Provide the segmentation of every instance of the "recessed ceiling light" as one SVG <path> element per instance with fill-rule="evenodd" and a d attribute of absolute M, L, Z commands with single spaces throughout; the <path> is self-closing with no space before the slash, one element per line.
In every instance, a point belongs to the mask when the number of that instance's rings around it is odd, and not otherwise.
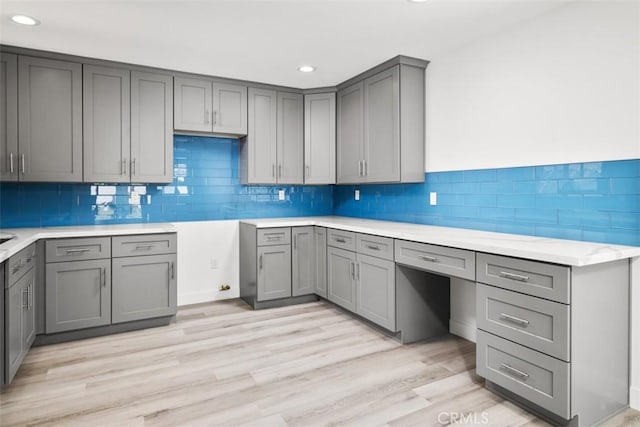
<path fill-rule="evenodd" d="M 305 73 L 315 72 L 315 67 L 310 65 L 303 65 L 298 68 L 299 71 Z"/>
<path fill-rule="evenodd" d="M 40 24 L 40 21 L 36 19 L 26 15 L 13 15 L 11 18 L 12 21 L 19 24 L 29 26 L 36 26 Z"/>
<path fill-rule="evenodd" d="M 426 2 L 429 0 L 407 0 L 411 3 L 419 3 Z"/>

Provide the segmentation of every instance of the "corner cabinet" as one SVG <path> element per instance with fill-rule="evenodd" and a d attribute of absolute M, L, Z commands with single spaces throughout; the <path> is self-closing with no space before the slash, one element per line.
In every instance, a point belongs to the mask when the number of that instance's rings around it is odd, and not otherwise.
<path fill-rule="evenodd" d="M 336 162 L 336 93 L 326 93 L 304 94 L 304 184 L 335 184 L 336 180 L 335 166 Z"/>
<path fill-rule="evenodd" d="M 18 56 L 18 156 L 16 160 L 20 181 L 82 182 L 82 158 L 83 154 L 82 141 L 82 64 L 25 56 Z"/>
<path fill-rule="evenodd" d="M 230 84 L 204 79 L 197 79 L 176 77 L 174 83 L 175 100 L 174 105 L 174 128 L 178 131 L 201 132 L 237 136 L 247 135 L 247 86 Z"/>
<path fill-rule="evenodd" d="M 248 117 L 249 124 L 247 138 L 241 143 L 240 152 L 240 178 L 242 184 L 302 184 L 304 180 L 303 175 L 304 143 L 303 129 L 304 125 L 303 106 L 303 94 L 253 88 L 249 88 Z"/>
<path fill-rule="evenodd" d="M 368 72 L 347 82 L 338 92 L 337 105 L 338 116 L 337 139 L 337 180 L 338 184 L 362 183 L 424 182 L 425 103 L 425 72 L 426 62 L 420 61 L 415 65 L 401 63 L 375 73 Z"/>

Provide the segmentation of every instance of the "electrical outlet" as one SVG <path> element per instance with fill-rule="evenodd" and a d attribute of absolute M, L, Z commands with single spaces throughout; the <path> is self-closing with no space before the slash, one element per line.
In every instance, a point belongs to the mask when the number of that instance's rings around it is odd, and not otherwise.
<path fill-rule="evenodd" d="M 215 270 L 216 269 L 218 268 L 218 262 L 216 258 L 210 260 L 210 268 Z"/>
<path fill-rule="evenodd" d="M 285 190 L 279 190 L 278 193 L 278 200 L 282 201 L 285 200 Z"/>
<path fill-rule="evenodd" d="M 430 192 L 429 197 L 429 203 L 432 207 L 433 206 L 437 205 L 437 192 Z"/>
<path fill-rule="evenodd" d="M 130 204 L 139 205 L 140 203 L 140 195 L 139 193 L 135 191 L 131 191 L 130 194 Z"/>
<path fill-rule="evenodd" d="M 354 197 L 356 201 L 359 201 L 360 199 L 360 190 L 355 190 Z"/>

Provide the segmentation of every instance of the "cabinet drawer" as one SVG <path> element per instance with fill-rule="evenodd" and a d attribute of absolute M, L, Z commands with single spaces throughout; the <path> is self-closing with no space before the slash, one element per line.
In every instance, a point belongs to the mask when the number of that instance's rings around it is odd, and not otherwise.
<path fill-rule="evenodd" d="M 276 245 L 291 244 L 291 228 L 266 228 L 264 229 L 257 229 L 257 245 L 259 246 Z"/>
<path fill-rule="evenodd" d="M 476 300 L 477 324 L 479 328 L 518 343 L 566 361 L 570 361 L 569 334 L 569 306 L 567 305 L 478 283 L 476 287 Z"/>
<path fill-rule="evenodd" d="M 395 261 L 398 263 L 424 270 L 462 278 L 470 280 L 475 280 L 475 252 L 471 251 L 413 242 L 401 240 L 395 240 Z"/>
<path fill-rule="evenodd" d="M 150 234 L 144 235 L 114 236 L 112 239 L 112 247 L 113 257 L 121 257 L 147 255 L 169 254 L 176 253 L 177 242 L 175 233 L 168 233 L 166 234 Z"/>
<path fill-rule="evenodd" d="M 356 243 L 356 252 L 393 261 L 393 251 L 394 247 L 393 243 L 393 239 L 389 238 L 364 234 L 357 234 Z"/>
<path fill-rule="evenodd" d="M 6 286 L 7 288 L 12 285 L 34 266 L 35 262 L 35 252 L 36 248 L 35 244 L 32 244 L 9 258 L 7 266 L 7 279 Z"/>
<path fill-rule="evenodd" d="M 568 304 L 570 300 L 569 286 L 570 278 L 570 271 L 569 267 L 488 254 L 478 253 L 477 258 L 477 281 L 515 291 Z"/>
<path fill-rule="evenodd" d="M 111 237 L 99 237 L 97 238 L 84 238 L 64 239 L 46 240 L 46 263 L 96 259 L 111 258 Z"/>
<path fill-rule="evenodd" d="M 327 245 L 335 247 L 345 249 L 351 251 L 356 251 L 356 234 L 353 232 L 339 230 L 333 229 L 327 229 Z"/>
<path fill-rule="evenodd" d="M 476 346 L 477 356 L 477 374 L 503 387 L 565 419 L 570 419 L 570 398 L 569 394 L 570 364 L 498 337 L 478 329 Z"/>

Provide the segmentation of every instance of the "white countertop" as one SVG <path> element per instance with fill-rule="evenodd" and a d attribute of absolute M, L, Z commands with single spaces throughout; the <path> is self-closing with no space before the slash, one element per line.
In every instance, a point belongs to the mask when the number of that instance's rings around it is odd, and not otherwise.
<path fill-rule="evenodd" d="M 39 239 L 56 238 L 88 237 L 95 236 L 127 235 L 142 234 L 152 234 L 172 232 L 176 231 L 175 227 L 170 223 L 155 223 L 153 224 L 133 224 L 111 225 L 58 227 L 32 228 L 0 229 L 0 237 L 5 237 L 5 235 L 15 235 L 15 238 L 0 245 L 0 262 L 2 262 Z"/>
<path fill-rule="evenodd" d="M 640 247 L 636 247 L 531 236 L 481 231 L 466 229 L 434 226 L 397 222 L 372 220 L 346 217 L 307 217 L 243 220 L 239 222 L 251 224 L 259 228 L 306 226 L 314 225 L 331 228 L 437 245 L 548 262 L 572 266 L 583 266 L 597 264 L 627 258 L 640 257 Z"/>

